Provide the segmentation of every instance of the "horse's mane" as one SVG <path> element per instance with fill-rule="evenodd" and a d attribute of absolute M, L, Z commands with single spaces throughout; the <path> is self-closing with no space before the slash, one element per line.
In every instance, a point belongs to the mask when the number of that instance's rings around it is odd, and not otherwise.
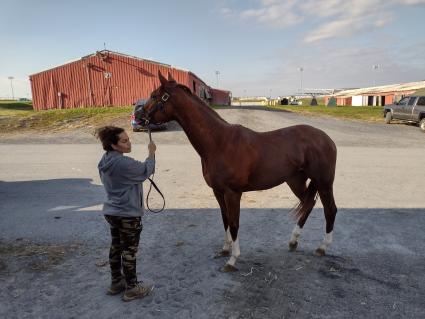
<path fill-rule="evenodd" d="M 195 94 L 191 92 L 191 90 L 186 86 L 182 84 L 177 84 L 176 87 L 183 89 L 185 91 L 189 94 L 191 98 L 196 100 L 207 112 L 223 122 L 227 124 L 229 123 L 226 121 L 214 110 L 201 99 Z"/>

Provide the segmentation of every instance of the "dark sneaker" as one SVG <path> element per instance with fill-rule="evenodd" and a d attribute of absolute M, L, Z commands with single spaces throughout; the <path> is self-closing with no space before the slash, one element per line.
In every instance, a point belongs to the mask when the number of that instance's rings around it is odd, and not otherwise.
<path fill-rule="evenodd" d="M 126 290 L 122 298 L 123 301 L 129 301 L 147 296 L 153 289 L 153 285 L 151 284 L 144 284 L 140 282 L 135 286 L 135 287 L 127 289 Z"/>
<path fill-rule="evenodd" d="M 112 283 L 110 287 L 108 289 L 107 294 L 110 295 L 115 295 L 120 293 L 124 291 L 125 291 L 126 287 L 126 283 L 124 279 L 122 279 L 122 280 L 116 283 Z"/>

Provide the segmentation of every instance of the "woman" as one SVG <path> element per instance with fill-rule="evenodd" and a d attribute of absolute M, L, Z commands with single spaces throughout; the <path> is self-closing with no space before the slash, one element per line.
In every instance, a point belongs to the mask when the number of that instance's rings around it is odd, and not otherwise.
<path fill-rule="evenodd" d="M 104 126 L 97 131 L 97 135 L 101 142 L 104 150 L 106 151 L 98 165 L 100 177 L 106 191 L 107 199 L 103 206 L 104 216 L 110 226 L 112 240 L 110 249 L 109 258 L 112 281 L 107 293 L 111 295 L 118 294 L 125 291 L 122 300 L 127 301 L 146 296 L 152 289 L 153 285 L 146 285 L 137 281 L 136 268 L 136 257 L 142 225 L 143 207 L 143 192 L 142 183 L 155 171 L 155 157 L 156 145 L 151 141 L 148 146 L 149 155 L 143 163 L 123 154 L 131 152 L 131 141 L 123 128 L 111 126 Z"/>

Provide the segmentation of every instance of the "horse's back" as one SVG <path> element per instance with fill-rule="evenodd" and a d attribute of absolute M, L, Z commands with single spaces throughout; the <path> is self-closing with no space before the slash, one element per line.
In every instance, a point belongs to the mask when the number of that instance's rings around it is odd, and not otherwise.
<path fill-rule="evenodd" d="M 264 132 L 257 132 L 240 125 L 232 125 L 233 129 L 240 132 L 235 134 L 238 138 L 238 142 L 241 142 L 246 145 L 257 145 L 258 148 L 264 151 L 268 149 L 272 150 L 279 149 L 284 153 L 301 152 L 325 152 L 332 157 L 332 153 L 336 155 L 336 146 L 333 140 L 322 130 L 309 125 L 301 124 Z"/>

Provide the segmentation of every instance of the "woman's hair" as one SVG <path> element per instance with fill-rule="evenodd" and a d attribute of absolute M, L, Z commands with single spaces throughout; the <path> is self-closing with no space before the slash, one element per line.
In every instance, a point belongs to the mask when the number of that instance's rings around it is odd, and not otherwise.
<path fill-rule="evenodd" d="M 120 134 L 125 131 L 123 128 L 112 126 L 105 126 L 96 130 L 96 133 L 98 140 L 99 138 L 101 142 L 104 150 L 107 151 L 113 151 L 112 144 L 116 145 L 118 143 L 119 139 L 119 134 Z"/>

